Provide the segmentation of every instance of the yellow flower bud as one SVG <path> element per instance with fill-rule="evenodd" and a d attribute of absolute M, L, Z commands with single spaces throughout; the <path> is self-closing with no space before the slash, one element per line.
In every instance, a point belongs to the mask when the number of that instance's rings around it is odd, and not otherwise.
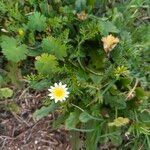
<path fill-rule="evenodd" d="M 113 119 L 115 120 L 107 125 L 112 126 L 120 127 L 125 125 L 129 123 L 130 120 L 127 118 L 119 117 L 115 119 Z"/>
<path fill-rule="evenodd" d="M 18 32 L 19 35 L 22 36 L 24 35 L 24 31 L 21 29 L 19 29 Z"/>
<path fill-rule="evenodd" d="M 114 71 L 115 76 L 125 75 L 129 73 L 127 69 L 127 67 L 123 66 L 118 66 Z"/>
<path fill-rule="evenodd" d="M 83 12 L 77 13 L 77 18 L 82 21 L 86 20 L 88 15 L 84 12 L 86 11 L 81 11 Z"/>

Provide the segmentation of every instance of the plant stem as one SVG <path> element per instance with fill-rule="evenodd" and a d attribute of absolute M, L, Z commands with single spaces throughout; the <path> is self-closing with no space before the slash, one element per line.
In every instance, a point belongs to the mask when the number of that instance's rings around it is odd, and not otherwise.
<path fill-rule="evenodd" d="M 131 89 L 126 98 L 126 101 L 129 97 L 130 99 L 130 97 L 135 90 L 139 82 L 140 81 L 136 79 L 136 81 L 134 87 Z"/>
<path fill-rule="evenodd" d="M 118 110 L 115 106 L 115 118 L 119 117 L 118 116 Z"/>
<path fill-rule="evenodd" d="M 21 72 L 18 66 L 18 64 L 13 62 L 9 61 L 7 65 L 8 73 L 7 75 L 9 79 L 10 79 L 12 84 L 16 86 L 18 88 L 22 87 L 21 86 L 20 80 L 22 77 Z"/>

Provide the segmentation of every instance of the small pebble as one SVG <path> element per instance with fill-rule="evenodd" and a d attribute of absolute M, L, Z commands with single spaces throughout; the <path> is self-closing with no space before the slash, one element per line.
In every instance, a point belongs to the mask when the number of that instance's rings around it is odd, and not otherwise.
<path fill-rule="evenodd" d="M 35 143 L 36 144 L 39 142 L 36 140 Z"/>

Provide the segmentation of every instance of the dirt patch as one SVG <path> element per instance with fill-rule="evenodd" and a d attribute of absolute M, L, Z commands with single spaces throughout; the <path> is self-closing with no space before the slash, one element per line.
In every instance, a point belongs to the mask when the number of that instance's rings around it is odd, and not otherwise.
<path fill-rule="evenodd" d="M 25 97 L 21 97 L 17 99 L 15 99 L 15 103 L 17 103 L 19 107 L 19 113 L 11 113 L 8 111 L 1 110 L 0 115 L 0 144 L 1 150 L 53 150 L 71 150 L 71 148 L 69 142 L 69 137 L 68 133 L 65 129 L 55 130 L 52 129 L 51 124 L 55 118 L 57 114 L 50 114 L 49 116 L 38 121 L 35 121 L 32 116 L 32 114 L 36 108 L 40 107 L 43 96 L 40 94 L 35 94 L 29 95 Z"/>

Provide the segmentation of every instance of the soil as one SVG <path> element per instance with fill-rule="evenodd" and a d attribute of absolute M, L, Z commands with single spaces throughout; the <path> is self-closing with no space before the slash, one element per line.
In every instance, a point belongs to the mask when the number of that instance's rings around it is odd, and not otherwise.
<path fill-rule="evenodd" d="M 57 112 L 46 117 L 36 122 L 33 118 L 33 113 L 37 108 L 41 107 L 42 100 L 44 96 L 44 95 L 38 93 L 30 94 L 25 91 L 19 91 L 16 95 L 14 99 L 10 100 L 0 101 L 0 150 L 71 150 L 71 147 L 69 143 L 69 136 L 68 132 L 64 129 L 53 130 L 51 124 L 58 114 Z M 18 105 L 19 111 L 18 113 L 14 112 L 6 111 L 8 110 L 3 108 L 8 105 L 6 103 L 12 103 L 12 102 Z"/>

